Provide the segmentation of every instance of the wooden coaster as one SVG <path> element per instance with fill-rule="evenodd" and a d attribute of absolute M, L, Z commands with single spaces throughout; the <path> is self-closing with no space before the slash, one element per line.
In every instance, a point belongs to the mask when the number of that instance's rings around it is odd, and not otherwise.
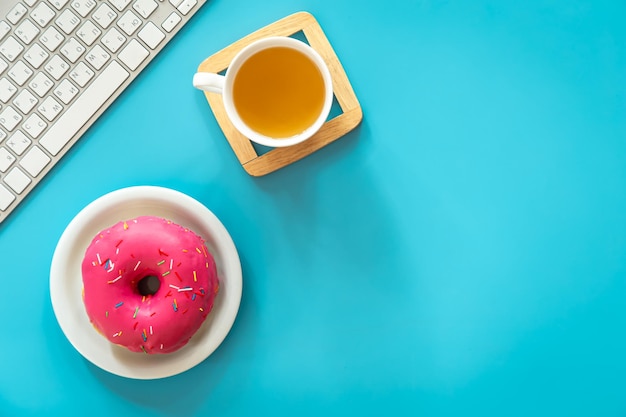
<path fill-rule="evenodd" d="M 198 68 L 199 72 L 219 73 L 227 69 L 229 64 L 237 53 L 247 45 L 259 39 L 271 36 L 290 36 L 302 31 L 311 47 L 315 49 L 325 61 L 331 74 L 335 98 L 342 110 L 341 114 L 327 121 L 316 134 L 302 143 L 288 147 L 274 148 L 261 155 L 257 153 L 250 140 L 237 131 L 226 115 L 221 95 L 216 93 L 204 92 L 218 123 L 243 167 L 250 175 L 261 176 L 275 171 L 307 156 L 345 135 L 356 127 L 362 121 L 362 111 L 345 72 L 325 35 L 315 18 L 307 12 L 299 12 L 277 21 L 239 40 L 203 61 Z"/>

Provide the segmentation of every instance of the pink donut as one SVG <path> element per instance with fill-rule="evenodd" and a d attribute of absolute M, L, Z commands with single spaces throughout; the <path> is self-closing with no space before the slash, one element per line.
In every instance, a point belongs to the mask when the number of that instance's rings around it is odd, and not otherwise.
<path fill-rule="evenodd" d="M 87 249 L 82 265 L 83 299 L 86 311 L 93 326 L 112 343 L 123 346 L 134 352 L 144 352 L 150 354 L 171 353 L 183 347 L 198 330 L 211 310 L 219 287 L 215 263 L 202 238 L 190 230 L 163 218 L 148 216 L 144 216 L 120 222 L 96 235 Z"/>

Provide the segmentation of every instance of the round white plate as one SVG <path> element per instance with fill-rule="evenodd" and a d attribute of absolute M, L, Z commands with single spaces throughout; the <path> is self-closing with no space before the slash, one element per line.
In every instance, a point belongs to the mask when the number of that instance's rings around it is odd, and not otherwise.
<path fill-rule="evenodd" d="M 116 375 L 138 379 L 156 379 L 175 375 L 190 369 L 204 360 L 221 344 L 233 325 L 239 308 L 242 292 L 242 271 L 238 253 L 231 237 L 223 225 L 212 212 L 196 200 L 180 192 L 165 188 L 150 186 L 139 186 L 126 188 L 109 193 L 92 202 L 77 214 L 67 227 L 59 240 L 52 259 L 50 275 L 50 290 L 53 309 L 60 327 L 72 345 L 88 360 L 97 366 Z M 133 352 L 109 342 L 94 329 L 89 320 L 82 301 L 82 283 L 81 264 L 86 249 L 95 235 L 100 231 L 120 221 L 136 217 L 141 215 L 160 216 L 171 220 L 194 231 L 205 239 L 208 248 L 214 256 L 220 281 L 220 288 L 213 309 L 199 330 L 184 347 L 174 353 L 151 355 Z"/>

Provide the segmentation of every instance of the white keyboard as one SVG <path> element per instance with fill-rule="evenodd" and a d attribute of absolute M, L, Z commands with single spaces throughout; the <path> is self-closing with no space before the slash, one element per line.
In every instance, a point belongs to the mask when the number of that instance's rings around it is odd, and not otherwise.
<path fill-rule="evenodd" d="M 0 224 L 8 216 L 91 125 L 189 20 L 207 0 L 19 0 L 0 0 Z"/>

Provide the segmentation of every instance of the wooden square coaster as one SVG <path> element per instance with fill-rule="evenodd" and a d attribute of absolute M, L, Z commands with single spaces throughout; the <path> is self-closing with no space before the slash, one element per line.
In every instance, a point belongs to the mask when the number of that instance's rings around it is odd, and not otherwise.
<path fill-rule="evenodd" d="M 308 42 L 321 56 L 328 66 L 332 79 L 335 98 L 341 109 L 341 114 L 327 121 L 315 135 L 300 144 L 288 147 L 274 148 L 261 155 L 257 153 L 250 140 L 237 131 L 226 115 L 221 95 L 216 93 L 204 92 L 218 123 L 243 167 L 252 176 L 262 176 L 282 168 L 307 156 L 345 135 L 356 127 L 362 121 L 362 110 L 346 74 L 330 44 L 318 23 L 312 15 L 306 12 L 299 12 L 277 21 L 239 40 L 203 61 L 197 69 L 201 72 L 219 73 L 227 69 L 229 64 L 237 53 L 247 45 L 259 39 L 272 36 L 290 36 L 302 31 Z"/>

